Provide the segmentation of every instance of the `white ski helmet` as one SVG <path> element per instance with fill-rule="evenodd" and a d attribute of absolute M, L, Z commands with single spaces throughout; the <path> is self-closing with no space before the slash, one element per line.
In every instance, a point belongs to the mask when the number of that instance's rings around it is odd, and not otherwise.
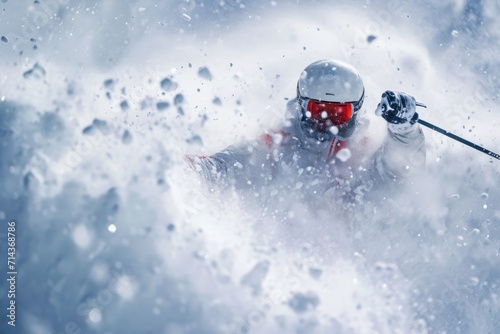
<path fill-rule="evenodd" d="M 297 98 L 301 108 L 303 130 L 310 136 L 322 141 L 332 139 L 334 135 L 343 138 L 347 138 L 353 133 L 356 123 L 356 116 L 363 103 L 364 97 L 364 86 L 360 75 L 356 68 L 346 63 L 335 60 L 320 60 L 309 65 L 302 72 L 297 85 Z"/>

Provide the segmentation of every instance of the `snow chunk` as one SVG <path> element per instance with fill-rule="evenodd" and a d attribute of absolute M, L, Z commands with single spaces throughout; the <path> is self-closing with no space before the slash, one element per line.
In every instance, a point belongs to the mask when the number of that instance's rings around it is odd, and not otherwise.
<path fill-rule="evenodd" d="M 86 248 L 90 245 L 91 241 L 91 235 L 85 226 L 80 224 L 73 230 L 72 234 L 72 238 L 76 245 L 80 247 L 81 248 Z"/>
<path fill-rule="evenodd" d="M 137 289 L 136 285 L 129 276 L 125 275 L 121 275 L 121 276 L 117 278 L 114 288 L 117 294 L 124 299 L 125 299 L 129 300 L 133 298 L 136 293 Z"/>
<path fill-rule="evenodd" d="M 132 135 L 131 134 L 128 130 L 125 130 L 123 134 L 122 139 L 123 144 L 127 145 L 131 143 L 133 139 Z"/>
<path fill-rule="evenodd" d="M 109 277 L 109 267 L 103 262 L 99 262 L 92 266 L 92 267 L 90 271 L 90 277 L 94 282 L 101 283 L 105 282 Z"/>
<path fill-rule="evenodd" d="M 1 37 L 1 41 L 5 43 L 8 43 L 9 41 L 7 37 L 3 35 Z"/>
<path fill-rule="evenodd" d="M 211 73 L 207 67 L 202 67 L 198 69 L 198 75 L 202 78 L 208 80 L 212 80 L 213 77 Z"/>
<path fill-rule="evenodd" d="M 125 111 L 129 109 L 129 105 L 127 100 L 123 100 L 120 104 L 120 109 L 121 107 L 122 111 Z"/>
<path fill-rule="evenodd" d="M 315 279 L 319 279 L 322 273 L 322 270 L 320 269 L 314 268 L 310 268 L 309 271 L 310 276 Z"/>
<path fill-rule="evenodd" d="M 222 105 L 222 102 L 220 98 L 218 97 L 214 97 L 214 100 L 213 98 L 212 103 L 219 106 Z"/>
<path fill-rule="evenodd" d="M 203 141 L 201 137 L 198 135 L 194 135 L 190 138 L 186 139 L 186 141 L 188 144 L 197 145 L 203 145 Z"/>
<path fill-rule="evenodd" d="M 172 91 L 176 89 L 177 89 L 177 83 L 176 83 L 169 78 L 164 78 L 160 83 L 161 88 L 166 91 Z"/>
<path fill-rule="evenodd" d="M 336 155 L 336 157 L 343 162 L 345 162 L 351 158 L 351 151 L 347 148 L 342 148 Z"/>
<path fill-rule="evenodd" d="M 480 281 L 478 277 L 472 276 L 474 277 L 470 277 L 469 280 L 468 284 L 471 286 L 478 286 Z"/>
<path fill-rule="evenodd" d="M 105 80 L 103 84 L 106 89 L 112 89 L 114 88 L 114 84 L 115 84 L 114 80 L 110 78 L 110 79 Z"/>
<path fill-rule="evenodd" d="M 37 63 L 35 63 L 33 67 L 34 68 L 32 68 L 28 70 L 23 73 L 23 77 L 26 79 L 33 77 L 38 79 L 44 76 L 45 76 L 46 72 L 44 68 Z"/>
<path fill-rule="evenodd" d="M 95 135 L 97 130 L 99 131 L 103 134 L 107 134 L 110 132 L 110 128 L 107 123 L 106 121 L 98 119 L 94 119 L 91 125 L 88 126 L 83 129 L 82 132 L 85 135 Z"/>
<path fill-rule="evenodd" d="M 108 231 L 112 233 L 115 233 L 117 229 L 115 225 L 114 224 L 110 224 L 108 227 Z"/>
<path fill-rule="evenodd" d="M 97 308 L 93 308 L 89 313 L 89 318 L 92 322 L 97 323 L 101 321 L 102 319 L 102 315 L 101 311 Z"/>
<path fill-rule="evenodd" d="M 261 292 L 261 285 L 267 275 L 270 265 L 270 261 L 265 260 L 258 263 L 253 267 L 251 271 L 244 275 L 240 284 L 249 286 L 252 290 L 253 294 L 256 295 Z"/>
<path fill-rule="evenodd" d="M 303 293 L 297 293 L 289 300 L 288 305 L 297 313 L 303 313 L 315 309 L 319 304 L 319 297 L 313 292 L 309 292 Z"/>
<path fill-rule="evenodd" d="M 161 102 L 157 102 L 156 106 L 158 111 L 163 111 L 168 108 L 169 108 L 170 104 L 169 103 L 164 101 L 159 101 Z"/>
<path fill-rule="evenodd" d="M 184 96 L 181 94 L 177 94 L 176 96 L 175 94 L 174 101 L 174 105 L 176 106 L 181 105 L 184 101 Z"/>
<path fill-rule="evenodd" d="M 333 135 L 337 135 L 339 131 L 339 130 L 337 126 L 333 126 L 329 128 L 329 130 Z"/>

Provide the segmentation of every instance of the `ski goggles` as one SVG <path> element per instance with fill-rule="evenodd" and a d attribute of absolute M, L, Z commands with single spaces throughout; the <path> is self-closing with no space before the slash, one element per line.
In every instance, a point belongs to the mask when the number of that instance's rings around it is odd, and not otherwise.
<path fill-rule="evenodd" d="M 317 124 L 325 127 L 338 126 L 343 124 L 350 120 L 354 112 L 354 107 L 352 103 L 344 103 L 321 101 L 310 99 L 305 99 L 302 106 L 305 111 L 305 116 Z"/>

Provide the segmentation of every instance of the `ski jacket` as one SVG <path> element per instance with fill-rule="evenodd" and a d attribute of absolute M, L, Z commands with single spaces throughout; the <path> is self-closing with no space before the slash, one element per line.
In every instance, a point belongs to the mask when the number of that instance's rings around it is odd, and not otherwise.
<path fill-rule="evenodd" d="M 300 111 L 296 98 L 287 104 L 287 114 L 291 116 L 279 130 L 267 132 L 254 140 L 231 146 L 224 150 L 211 156 L 186 156 L 188 163 L 206 179 L 223 187 L 233 187 L 237 189 L 249 189 L 257 196 L 286 191 L 293 191 L 321 195 L 328 191 L 337 191 L 343 195 L 350 194 L 354 196 L 361 189 L 368 189 L 376 182 L 394 182 L 403 181 L 415 173 L 422 172 L 425 165 L 425 142 L 423 133 L 417 123 L 411 126 L 387 124 L 387 137 L 378 145 L 370 139 L 372 132 L 369 128 L 369 120 L 358 117 L 358 123 L 353 135 L 345 140 L 336 137 L 332 140 L 321 142 L 307 136 L 302 129 L 300 123 Z"/>

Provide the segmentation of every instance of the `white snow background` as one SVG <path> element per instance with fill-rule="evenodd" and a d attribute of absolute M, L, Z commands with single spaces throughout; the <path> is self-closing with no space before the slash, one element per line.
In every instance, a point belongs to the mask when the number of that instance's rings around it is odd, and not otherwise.
<path fill-rule="evenodd" d="M 500 333 L 499 275 L 500 223 L 500 162 L 426 128 L 427 175 L 399 193 L 381 193 L 378 202 L 356 201 L 354 213 L 342 215 L 337 207 L 314 213 L 309 203 L 281 197 L 249 208 L 234 194 L 211 193 L 184 165 L 184 153 L 211 154 L 243 138 L 254 138 L 282 122 L 287 98 L 294 98 L 296 82 L 303 68 L 315 60 L 334 57 L 357 66 L 367 86 L 364 110 L 371 122 L 378 122 L 382 138 L 386 123 L 372 115 L 382 92 L 387 89 L 405 91 L 429 107 L 418 110 L 421 118 L 497 152 L 499 151 L 499 70 L 500 6 L 495 0 L 399 1 L 193 1 L 0 0 L 0 156 L 1 286 L 0 333 Z M 17 256 L 16 327 L 7 326 L 6 236 L 8 220 L 17 221 Z"/>

